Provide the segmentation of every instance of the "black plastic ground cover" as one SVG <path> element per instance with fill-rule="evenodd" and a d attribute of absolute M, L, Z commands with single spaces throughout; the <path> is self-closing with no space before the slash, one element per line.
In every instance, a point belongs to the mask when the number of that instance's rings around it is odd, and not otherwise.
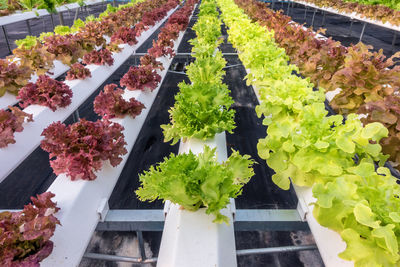
<path fill-rule="evenodd" d="M 330 13 L 326 13 L 325 24 L 326 25 L 322 26 L 323 18 L 323 13 L 319 11 L 315 13 L 314 29 L 318 29 L 321 27 L 327 29 L 325 36 L 330 37 L 337 41 L 339 41 L 345 46 L 349 46 L 352 44 L 357 44 L 363 27 L 363 23 L 355 20 L 353 24 L 351 37 L 349 33 L 351 23 L 350 18 Z M 362 41 L 364 43 L 373 46 L 375 51 L 383 49 L 385 55 L 390 56 L 400 50 L 400 31 L 397 35 L 397 40 L 395 44 L 394 51 L 392 51 L 392 44 L 394 33 L 394 31 L 389 29 L 377 26 L 371 24 L 367 24 Z M 306 19 L 304 18 L 305 12 L 305 6 L 300 4 L 295 4 L 293 8 L 290 6 L 289 16 L 291 16 L 292 20 L 301 24 L 305 23 L 305 27 L 311 27 L 312 19 L 314 13 L 314 9 L 308 9 L 306 15 Z M 276 3 L 274 6 L 274 10 L 283 10 L 287 16 L 287 3 Z"/>
<path fill-rule="evenodd" d="M 266 161 L 258 157 L 257 147 L 258 139 L 265 138 L 267 126 L 262 125 L 262 119 L 256 116 L 255 108 L 259 103 L 252 87 L 246 85 L 244 78 L 246 75 L 246 70 L 237 56 L 224 56 L 228 62 L 227 66 L 240 64 L 240 66 L 230 68 L 226 68 L 226 75 L 223 82 L 228 85 L 231 91 L 231 95 L 235 102 L 232 107 L 236 111 L 235 118 L 236 127 L 231 134 L 227 133 L 227 142 L 228 154 L 230 155 L 233 149 L 238 151 L 242 154 L 249 154 L 256 163 L 253 167 L 255 174 L 247 185 L 244 186 L 243 193 L 235 201 L 237 209 L 273 209 L 280 208 L 287 209 L 296 207 L 297 200 L 293 190 L 285 191 L 281 189 L 273 183 L 272 178 L 274 171 L 266 165 Z M 223 43 L 220 48 L 223 53 L 235 53 L 236 51 L 231 44 Z M 221 31 L 226 38 L 227 34 L 224 26 Z"/>

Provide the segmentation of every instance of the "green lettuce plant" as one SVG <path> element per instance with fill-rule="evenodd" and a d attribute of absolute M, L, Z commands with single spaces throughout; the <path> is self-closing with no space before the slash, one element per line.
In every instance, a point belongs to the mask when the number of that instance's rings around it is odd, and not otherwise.
<path fill-rule="evenodd" d="M 248 155 L 241 156 L 237 151 L 233 151 L 232 155 L 222 164 L 217 161 L 214 150 L 205 145 L 204 152 L 196 156 L 191 151 L 187 154 L 176 155 L 172 154 L 157 166 L 150 167 L 149 171 L 145 171 L 139 178 L 142 186 L 135 192 L 141 201 L 153 201 L 157 199 L 169 200 L 173 203 L 179 204 L 185 209 L 191 211 L 196 211 L 200 208 L 205 207 L 207 214 L 211 214 L 215 216 L 214 223 L 229 223 L 228 217 L 221 214 L 220 210 L 226 207 L 229 203 L 229 198 L 234 198 L 241 194 L 242 186 L 247 183 L 254 174 L 252 167 L 253 162 Z"/>

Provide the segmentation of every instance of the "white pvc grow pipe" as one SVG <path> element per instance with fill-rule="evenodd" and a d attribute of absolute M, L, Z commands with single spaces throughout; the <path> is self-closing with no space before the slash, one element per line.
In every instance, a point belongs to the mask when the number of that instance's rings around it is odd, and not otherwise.
<path fill-rule="evenodd" d="M 0 149 L 0 183 L 32 152 L 39 146 L 40 142 L 43 138 L 41 135 L 42 131 L 50 124 L 57 121 L 63 121 L 69 117 L 95 90 L 125 62 L 128 57 L 135 53 L 135 50 L 141 46 L 169 17 L 177 8 L 168 12 L 167 16 L 155 25 L 144 32 L 137 38 L 138 42 L 135 46 L 130 46 L 126 44 L 122 45 L 122 51 L 118 53 L 113 53 L 114 62 L 113 66 L 104 66 L 90 65 L 86 66 L 91 70 L 92 77 L 82 80 L 64 81 L 70 87 L 73 92 L 72 102 L 67 108 L 59 108 L 54 112 L 46 107 L 38 105 L 31 105 L 24 109 L 25 112 L 32 114 L 34 121 L 29 123 L 24 123 L 24 131 L 15 134 L 15 144 L 10 144 L 5 148 Z"/>
<path fill-rule="evenodd" d="M 321 256 L 324 262 L 325 266 L 330 267 L 347 267 L 354 266 L 353 262 L 342 259 L 338 257 L 338 254 L 342 252 L 346 249 L 346 243 L 342 239 L 338 233 L 322 226 L 317 222 L 312 213 L 314 207 L 313 203 L 317 201 L 312 195 L 312 188 L 305 187 L 301 187 L 294 185 L 294 187 L 299 203 L 299 207 L 304 216 L 303 218 L 306 220 L 309 226 L 319 250 Z"/>

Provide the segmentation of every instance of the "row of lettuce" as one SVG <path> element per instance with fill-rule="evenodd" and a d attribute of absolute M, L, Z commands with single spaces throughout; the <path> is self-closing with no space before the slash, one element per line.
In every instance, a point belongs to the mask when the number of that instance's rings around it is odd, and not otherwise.
<path fill-rule="evenodd" d="M 330 103 L 336 112 L 346 115 L 354 112 L 362 115 L 362 123 L 381 122 L 389 131 L 388 136 L 381 139 L 380 143 L 384 153 L 390 155 L 389 161 L 400 171 L 400 67 L 397 60 L 400 56 L 400 51 L 390 58 L 385 57 L 382 50 L 373 53 L 372 47 L 360 43 L 346 47 L 331 39 L 318 38 L 316 33 L 292 22 L 290 17 L 282 14 L 282 12 L 274 12 L 265 5 L 254 0 L 250 1 L 235 1 L 250 17 L 269 30 L 273 30 L 275 39 L 279 46 L 284 48 L 292 63 L 298 67 L 300 74 L 308 78 L 317 86 L 331 92 L 338 92 Z"/>
<path fill-rule="evenodd" d="M 316 199 L 312 213 L 320 224 L 338 232 L 347 245 L 346 249 L 338 255 L 345 260 L 354 261 L 355 266 L 395 266 L 399 264 L 400 209 L 399 187 L 388 168 L 382 167 L 387 157 L 382 154 L 379 141 L 388 134 L 388 130 L 380 123 L 371 123 L 364 126 L 355 114 L 349 114 L 346 119 L 342 115 L 328 116 L 324 103 L 325 98 L 323 90 L 314 90 L 310 81 L 293 74 L 298 68 L 287 63 L 290 59 L 283 48 L 279 48 L 274 38 L 274 33 L 251 21 L 233 0 L 217 0 L 222 13 L 223 20 L 229 28 L 228 32 L 230 41 L 239 52 L 239 56 L 248 71 L 247 80 L 256 90 L 261 102 L 256 108 L 258 115 L 263 116 L 263 123 L 268 126 L 266 138 L 259 140 L 258 147 L 259 155 L 266 160 L 269 166 L 275 170 L 273 181 L 284 190 L 289 189 L 291 180 L 295 185 L 312 187 L 313 195 Z M 250 8 L 257 8 L 247 2 Z M 376 170 L 375 163 L 380 164 Z"/>
<path fill-rule="evenodd" d="M 124 91 L 113 84 L 105 86 L 104 91 L 99 94 L 94 101 L 94 109 L 104 119 L 93 122 L 82 119 L 71 125 L 66 125 L 60 122 L 53 123 L 42 132 L 44 138 L 41 144 L 42 148 L 50 153 L 51 166 L 56 174 L 65 173 L 73 180 L 81 179 L 86 180 L 92 180 L 96 179 L 95 171 L 101 170 L 104 160 L 109 160 L 112 166 L 117 166 L 122 160 L 121 156 L 127 153 L 125 139 L 122 125 L 107 120 L 114 117 L 122 118 L 128 116 L 135 118 L 144 107 L 142 103 L 132 98 L 127 101 L 122 98 Z M 33 204 L 27 204 L 21 212 L 6 212 L 0 213 L 0 266 L 39 266 L 41 261 L 50 255 L 54 246 L 50 239 L 54 233 L 56 226 L 60 221 L 53 215 L 59 210 L 51 199 L 55 195 L 47 192 L 32 198 Z M 132 84 L 131 88 L 127 85 L 127 90 L 141 90 L 148 93 L 155 89 L 161 80 L 157 71 L 162 69 L 163 64 L 157 59 L 173 55 L 174 41 L 188 26 L 190 17 L 197 1 L 193 1 L 186 1 L 185 5 L 173 14 L 162 28 L 156 41 L 145 56 L 141 57 L 141 64 L 137 67 L 131 67 L 121 80 L 121 83 Z M 163 4 L 169 9 L 176 7 L 180 2 L 171 0 Z M 149 76 L 157 76 L 157 82 L 150 84 L 145 83 Z M 151 68 L 150 75 L 134 74 Z M 145 3 L 157 6 L 157 1 L 150 0 Z M 144 24 L 145 28 L 149 25 Z"/>
<path fill-rule="evenodd" d="M 206 140 L 213 139 L 216 134 L 226 131 L 231 132 L 235 128 L 234 117 L 234 110 L 229 109 L 233 101 L 229 94 L 229 89 L 222 81 L 225 73 L 223 69 L 226 64 L 218 47 L 221 42 L 221 22 L 215 0 L 203 0 L 200 9 L 197 22 L 193 27 L 196 33 L 197 37 L 189 41 L 193 45 L 192 53 L 196 60 L 187 67 L 187 73 L 190 80 L 190 84 L 183 82 L 179 84 L 180 91 L 175 97 L 175 104 L 169 111 L 171 120 L 170 124 L 162 125 L 165 141 L 171 141 L 173 145 L 180 140 L 184 142 L 191 139 Z M 202 153 L 196 155 L 190 151 L 188 154 L 171 155 L 158 165 L 152 167 L 140 177 L 141 187 L 135 192 L 141 200 L 148 200 L 152 201 L 158 199 L 169 200 L 173 203 L 178 204 L 186 210 L 195 211 L 202 207 L 206 209 L 206 213 L 215 216 L 214 223 L 229 223 L 229 218 L 219 212 L 228 205 L 231 198 L 238 196 L 241 192 L 242 186 L 248 182 L 254 173 L 251 166 L 253 162 L 248 155 L 242 156 L 235 150 L 224 163 L 217 162 L 216 150 L 205 146 Z"/>
<path fill-rule="evenodd" d="M 302 2 L 306 2 L 321 7 L 328 8 L 332 8 L 341 12 L 349 14 L 353 14 L 354 12 L 364 18 L 380 21 L 384 23 L 388 22 L 393 25 L 400 26 L 400 5 L 399 1 L 395 0 L 302 0 Z"/>

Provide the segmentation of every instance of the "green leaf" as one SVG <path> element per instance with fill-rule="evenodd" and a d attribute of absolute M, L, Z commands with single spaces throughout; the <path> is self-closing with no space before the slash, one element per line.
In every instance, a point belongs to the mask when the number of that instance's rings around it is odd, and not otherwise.
<path fill-rule="evenodd" d="M 386 137 L 387 137 L 388 133 L 388 131 L 381 123 L 375 122 L 373 123 L 367 124 L 364 129 L 363 129 L 361 134 L 363 138 L 371 139 L 374 141 L 379 141 L 381 138 Z"/>
<path fill-rule="evenodd" d="M 206 207 L 206 214 L 214 214 L 216 223 L 228 222 L 227 218 L 219 212 L 229 203 L 229 198 L 233 198 L 239 195 L 244 184 L 248 182 L 254 173 L 252 168 L 253 162 L 248 155 L 241 156 L 236 151 L 222 164 L 217 161 L 215 154 L 216 149 L 212 149 L 205 145 L 203 152 L 196 156 L 191 151 L 187 154 L 176 155 L 172 154 L 157 166 L 150 167 L 150 169 L 139 176 L 141 187 L 135 192 L 141 201 L 147 200 L 152 201 L 158 199 L 169 200 L 180 205 L 185 209 L 192 211 L 196 211 L 202 206 Z"/>
<path fill-rule="evenodd" d="M 377 228 L 372 231 L 372 235 L 373 237 L 381 239 L 381 242 L 379 239 L 378 242 L 377 242 L 379 246 L 383 248 L 388 250 L 391 254 L 399 256 L 398 255 L 398 246 L 397 239 L 394 232 L 393 233 L 393 228 L 395 228 L 395 226 L 391 224 L 385 226 Z"/>
<path fill-rule="evenodd" d="M 371 211 L 370 207 L 369 207 L 363 203 L 359 202 L 354 208 L 354 214 L 356 218 L 357 221 L 362 224 L 368 226 L 372 228 L 376 228 L 380 227 L 380 221 L 376 221 L 376 215 Z"/>

